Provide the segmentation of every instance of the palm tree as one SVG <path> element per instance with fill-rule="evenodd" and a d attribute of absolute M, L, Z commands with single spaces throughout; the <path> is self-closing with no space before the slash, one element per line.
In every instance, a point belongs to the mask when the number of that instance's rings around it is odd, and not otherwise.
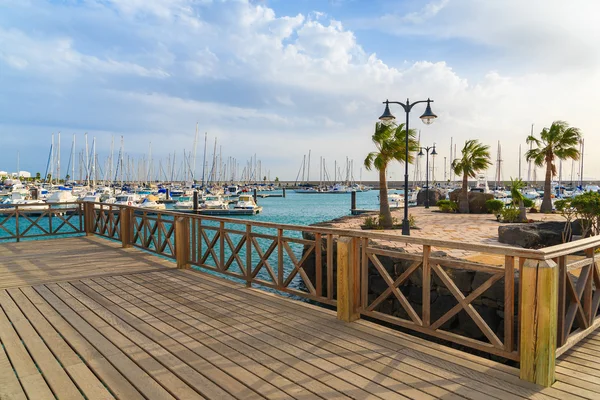
<path fill-rule="evenodd" d="M 380 191 L 380 225 L 384 228 L 392 228 L 392 220 L 388 197 L 386 173 L 387 168 L 390 162 L 394 160 L 401 162 L 407 162 L 406 157 L 406 131 L 403 124 L 398 125 L 379 122 L 376 125 L 372 140 L 378 151 L 369 153 L 364 161 L 365 169 L 370 170 L 374 167 L 379 171 Z M 414 157 L 411 153 L 418 151 L 418 144 L 416 140 L 416 131 L 410 128 L 409 133 L 409 157 L 408 162 L 412 163 Z"/>
<path fill-rule="evenodd" d="M 580 142 L 582 137 L 580 130 L 574 127 L 569 127 L 567 123 L 563 121 L 554 121 L 550 128 L 544 128 L 540 133 L 539 139 L 532 135 L 527 136 L 527 144 L 534 143 L 538 147 L 527 150 L 526 157 L 527 161 L 534 161 L 536 166 L 541 167 L 546 163 L 546 170 L 543 201 L 540 210 L 542 212 L 552 212 L 551 194 L 552 190 L 551 185 L 551 180 L 557 173 L 556 169 L 555 158 L 562 160 L 571 159 L 578 160 L 580 156 L 577 146 Z"/>
<path fill-rule="evenodd" d="M 463 180 L 460 200 L 459 201 L 459 213 L 469 213 L 468 186 L 468 177 L 475 178 L 478 171 L 485 170 L 491 165 L 489 147 L 488 145 L 484 145 L 477 140 L 466 140 L 464 147 L 461 151 L 462 157 L 453 161 L 451 165 L 455 174 L 459 175 L 463 174 Z"/>
<path fill-rule="evenodd" d="M 511 191 L 512 202 L 513 206 L 518 206 L 520 211 L 519 217 L 520 221 L 526 221 L 526 210 L 524 206 L 524 200 L 525 198 L 521 190 L 526 186 L 522 179 L 519 178 L 514 180 L 511 176 Z"/>

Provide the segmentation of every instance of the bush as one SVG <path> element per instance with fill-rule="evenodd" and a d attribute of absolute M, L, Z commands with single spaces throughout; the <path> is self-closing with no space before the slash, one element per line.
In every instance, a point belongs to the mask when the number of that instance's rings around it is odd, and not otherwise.
<path fill-rule="evenodd" d="M 457 203 L 450 200 L 439 200 L 436 205 L 438 206 L 441 212 L 449 213 L 453 213 L 457 211 L 458 209 L 458 205 Z"/>
<path fill-rule="evenodd" d="M 485 202 L 486 209 L 487 209 L 489 213 L 496 214 L 496 215 L 501 213 L 501 212 L 505 207 L 504 203 L 500 200 L 494 199 L 490 199 Z"/>
<path fill-rule="evenodd" d="M 523 202 L 524 207 L 528 208 L 532 208 L 534 205 L 533 199 L 525 198 L 524 197 Z"/>
<path fill-rule="evenodd" d="M 411 214 L 409 214 L 409 224 L 410 228 L 417 228 L 416 223 L 416 217 L 415 217 Z"/>
<path fill-rule="evenodd" d="M 379 227 L 379 222 L 377 217 L 366 217 L 363 225 L 367 228 L 370 229 L 375 229 Z"/>
<path fill-rule="evenodd" d="M 501 220 L 504 222 L 513 223 L 517 222 L 521 222 L 520 219 L 520 211 L 518 207 L 504 207 L 500 212 Z"/>

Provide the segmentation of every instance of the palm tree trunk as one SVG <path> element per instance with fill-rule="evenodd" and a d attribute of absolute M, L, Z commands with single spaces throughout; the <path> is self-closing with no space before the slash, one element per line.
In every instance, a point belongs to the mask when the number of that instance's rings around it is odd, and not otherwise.
<path fill-rule="evenodd" d="M 459 212 L 462 213 L 469 213 L 468 189 L 468 176 L 466 172 L 463 175 L 463 179 L 461 192 L 461 196 L 459 200 Z"/>
<path fill-rule="evenodd" d="M 382 168 L 379 172 L 380 188 L 380 226 L 386 229 L 392 228 L 392 218 L 389 204 L 388 195 L 387 183 L 386 176 L 386 168 Z"/>
<path fill-rule="evenodd" d="M 546 159 L 546 170 L 543 199 L 540 210 L 541 212 L 548 213 L 552 211 L 552 204 L 551 200 L 552 190 L 551 186 L 552 172 L 552 160 Z"/>

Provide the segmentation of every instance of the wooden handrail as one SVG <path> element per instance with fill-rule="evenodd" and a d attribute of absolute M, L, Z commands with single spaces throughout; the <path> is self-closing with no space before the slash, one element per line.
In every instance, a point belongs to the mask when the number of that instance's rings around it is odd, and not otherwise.
<path fill-rule="evenodd" d="M 356 238 L 367 238 L 373 240 L 391 241 L 409 244 L 422 245 L 427 245 L 438 248 L 450 248 L 460 250 L 471 251 L 502 255 L 508 255 L 518 257 L 523 257 L 542 260 L 547 259 L 545 250 L 524 249 L 498 245 L 476 244 L 456 241 L 414 237 L 415 236 L 406 236 L 377 232 L 371 232 L 355 229 L 346 229 L 311 226 L 307 226 L 266 222 L 234 219 L 230 218 L 201 215 L 172 211 L 156 210 L 156 214 L 169 215 L 174 217 L 181 216 L 185 216 L 194 219 L 201 219 L 205 221 L 212 221 L 220 223 L 227 223 L 257 227 L 315 233 Z M 132 206 L 118 205 L 111 205 L 111 207 L 124 207 L 138 210 L 140 209 Z M 107 206 L 103 203 L 94 203 L 94 204 Z"/>

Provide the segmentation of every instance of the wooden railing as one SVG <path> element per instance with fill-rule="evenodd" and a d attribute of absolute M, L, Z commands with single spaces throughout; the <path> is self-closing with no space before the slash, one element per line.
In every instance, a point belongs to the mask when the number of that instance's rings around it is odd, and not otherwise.
<path fill-rule="evenodd" d="M 80 203 L 61 203 L 57 204 L 15 205 L 10 208 L 6 208 L 0 209 L 0 241 L 13 240 L 18 242 L 24 239 L 30 239 L 46 237 L 71 235 L 83 233 L 84 224 L 83 221 L 83 205 Z"/>
<path fill-rule="evenodd" d="M 597 315 L 600 304 L 600 275 L 594 255 L 600 244 L 600 238 L 591 238 L 538 250 L 456 242 L 361 231 L 289 225 L 213 217 L 165 211 L 151 212 L 125 206 L 85 204 L 86 232 L 122 241 L 124 247 L 134 246 L 176 260 L 178 268 L 197 267 L 238 279 L 248 286 L 257 285 L 335 306 L 340 319 L 352 321 L 364 316 L 519 362 L 522 379 L 548 386 L 554 381 L 555 359 L 600 325 Z M 476 262 L 451 255 L 456 251 L 477 253 Z"/>

